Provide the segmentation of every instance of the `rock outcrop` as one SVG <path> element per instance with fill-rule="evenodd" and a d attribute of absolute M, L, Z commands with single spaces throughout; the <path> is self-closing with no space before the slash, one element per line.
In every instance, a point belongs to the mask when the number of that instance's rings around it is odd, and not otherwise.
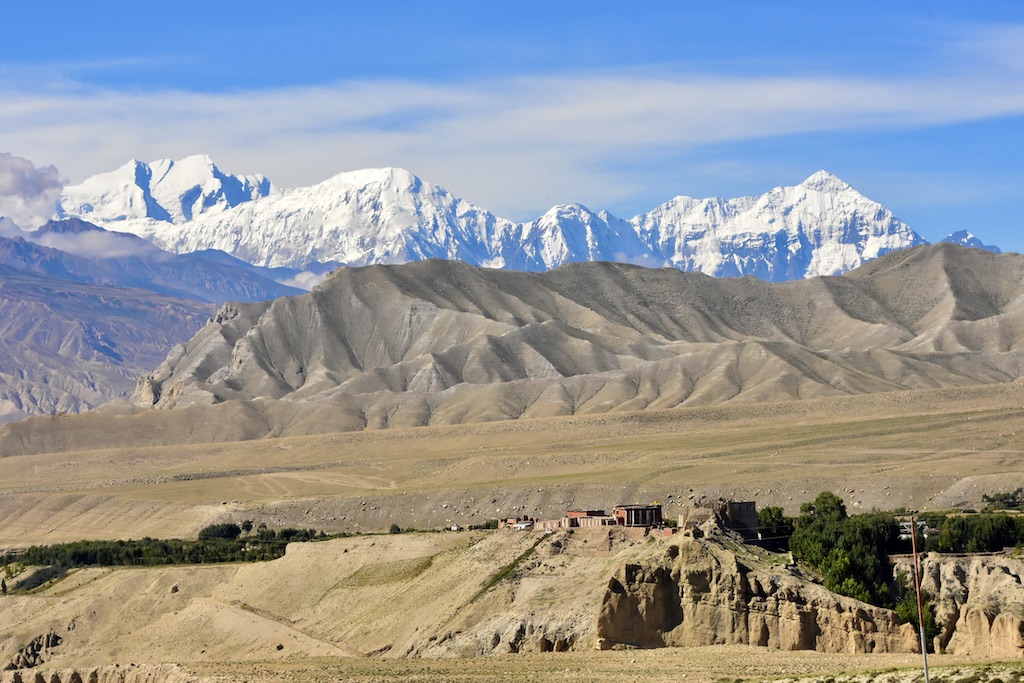
<path fill-rule="evenodd" d="M 597 617 L 597 648 L 606 649 L 623 646 L 648 647 L 730 644 L 753 645 L 786 650 L 815 650 L 834 653 L 906 653 L 918 650 L 914 626 L 903 624 L 893 612 L 831 593 L 822 587 L 789 575 L 771 574 L 744 566 L 732 553 L 708 540 L 685 539 L 668 547 L 666 555 L 658 560 L 624 564 L 610 581 Z"/>
<path fill-rule="evenodd" d="M 156 680 L 165 683 L 199 683 L 202 679 L 190 674 L 177 665 L 138 666 L 133 664 L 125 666 L 104 666 L 78 669 L 74 668 L 47 670 L 17 671 L 0 671 L 0 683 L 151 683 Z"/>
<path fill-rule="evenodd" d="M 563 619 L 552 619 L 539 615 L 520 619 L 513 616 L 496 616 L 468 632 L 448 632 L 437 638 L 431 637 L 427 643 L 410 649 L 405 656 L 424 657 L 473 656 L 545 652 L 562 652 L 581 649 L 580 643 L 589 633 L 586 625 L 569 615 Z"/>
<path fill-rule="evenodd" d="M 944 555 L 930 553 L 921 559 L 922 588 L 933 597 L 938 631 L 935 640 L 935 649 L 955 654 L 1002 658 L 1024 658 L 1024 561 L 1003 555 Z M 896 562 L 895 571 L 912 575 L 913 567 L 910 558 L 902 558 Z"/>
<path fill-rule="evenodd" d="M 51 650 L 61 644 L 64 640 L 56 633 L 51 631 L 35 638 L 27 645 L 19 649 L 4 668 L 4 670 L 16 670 L 33 668 L 42 664 L 48 657 Z"/>

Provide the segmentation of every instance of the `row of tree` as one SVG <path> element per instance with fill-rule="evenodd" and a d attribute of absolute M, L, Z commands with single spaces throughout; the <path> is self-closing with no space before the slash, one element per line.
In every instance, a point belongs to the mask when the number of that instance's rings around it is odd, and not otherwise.
<path fill-rule="evenodd" d="M 995 552 L 1006 548 L 1024 544 L 1024 515 L 1015 515 L 993 513 L 972 515 L 953 515 L 944 517 L 939 525 L 939 534 L 927 539 L 926 546 L 928 550 L 955 553 Z"/>
<path fill-rule="evenodd" d="M 817 569 L 823 576 L 825 586 L 835 592 L 881 606 L 892 607 L 895 601 L 890 588 L 892 577 L 888 553 L 898 550 L 900 529 L 893 515 L 878 513 L 849 516 L 841 499 L 830 491 L 820 494 L 813 502 L 803 504 L 788 546 L 794 557 Z"/>
<path fill-rule="evenodd" d="M 180 564 L 195 564 L 271 560 L 283 556 L 288 543 L 318 540 L 334 537 L 312 529 L 287 528 L 274 531 L 262 525 L 253 536 L 242 538 L 240 526 L 233 524 L 210 525 L 199 532 L 199 540 L 158 539 L 146 538 L 136 540 L 98 541 L 80 541 L 69 543 L 31 547 L 17 557 L 18 562 L 27 565 L 74 567 L 97 566 L 146 566 Z M 0 557 L 0 563 L 5 564 L 16 559 Z"/>
<path fill-rule="evenodd" d="M 820 573 L 824 585 L 834 592 L 897 611 L 900 617 L 917 625 L 916 597 L 909 579 L 905 576 L 893 578 L 889 554 L 910 552 L 910 540 L 901 537 L 899 524 L 893 514 L 876 512 L 849 516 L 841 498 L 830 492 L 823 492 L 813 501 L 802 505 L 798 518 L 787 518 L 779 507 L 764 508 L 759 513 L 762 536 L 791 551 L 794 558 Z M 918 547 L 923 550 L 963 553 L 999 551 L 1006 547 L 1024 544 L 1024 516 L 1002 513 L 980 514 L 938 514 L 925 517 L 929 526 L 938 528 L 939 533 L 924 537 L 918 528 Z M 924 617 L 926 633 L 933 634 L 935 627 L 931 606 L 926 604 Z M 1018 492 L 1013 492 L 1000 502 L 1012 504 Z"/>

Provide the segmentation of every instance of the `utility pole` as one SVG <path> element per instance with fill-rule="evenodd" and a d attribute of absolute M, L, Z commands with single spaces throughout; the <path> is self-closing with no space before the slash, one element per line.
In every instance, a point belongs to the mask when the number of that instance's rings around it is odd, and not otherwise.
<path fill-rule="evenodd" d="M 919 630 L 921 650 L 923 661 L 924 683 L 929 683 L 929 677 L 927 655 L 927 648 L 921 587 L 920 569 L 919 564 L 916 540 L 917 528 L 916 518 L 913 514 L 911 517 L 911 533 L 914 564 L 914 573 L 919 621 Z"/>

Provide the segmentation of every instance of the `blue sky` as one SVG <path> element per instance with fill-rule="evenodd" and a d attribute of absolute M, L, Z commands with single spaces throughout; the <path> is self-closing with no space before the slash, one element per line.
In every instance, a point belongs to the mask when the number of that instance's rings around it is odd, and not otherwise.
<path fill-rule="evenodd" d="M 280 186 L 310 185 L 343 170 L 399 165 L 509 219 L 531 220 L 556 203 L 578 202 L 628 218 L 678 195 L 735 197 L 797 183 L 823 167 L 885 205 L 929 240 L 963 228 L 1006 249 L 1024 251 L 1024 3 L 989 2 L 980 8 L 946 2 L 850 3 L 848 8 L 809 3 L 395 2 L 382 5 L 293 1 L 286 3 L 136 3 L 18 3 L 1 11 L 7 29 L 0 47 L 0 150 L 56 167 L 70 183 L 116 167 L 133 157 L 148 161 L 208 152 L 229 173 L 264 173 Z"/>

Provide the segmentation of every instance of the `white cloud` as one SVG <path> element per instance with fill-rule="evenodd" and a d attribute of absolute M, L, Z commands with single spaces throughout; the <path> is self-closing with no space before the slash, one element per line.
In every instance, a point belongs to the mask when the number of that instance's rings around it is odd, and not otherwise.
<path fill-rule="evenodd" d="M 914 128 L 1024 113 L 1024 73 L 999 51 L 965 62 L 960 72 L 871 79 L 833 76 L 764 78 L 679 76 L 648 71 L 596 73 L 429 85 L 407 82 L 347 82 L 330 85 L 213 94 L 177 91 L 129 92 L 70 89 L 61 94 L 0 86 L 0 128 L 18 143 L 18 152 L 39 159 L 55 160 L 75 180 L 122 165 L 128 158 L 156 159 L 208 152 L 226 171 L 265 174 L 280 187 L 312 184 L 341 171 L 378 166 L 402 166 L 510 219 L 531 219 L 554 203 L 578 201 L 598 208 L 619 202 L 639 191 L 639 178 L 622 170 L 622 162 L 634 168 L 707 145 L 810 132 Z M 1007 42 L 1015 36 L 1002 30 Z"/>
<path fill-rule="evenodd" d="M 303 271 L 289 278 L 275 280 L 280 284 L 304 290 L 309 291 L 324 281 L 331 272 L 320 273 L 316 273 L 309 271 Z"/>
<path fill-rule="evenodd" d="M 42 224 L 53 214 L 56 202 L 60 196 L 63 186 L 57 168 L 50 166 L 37 168 L 33 162 L 6 152 L 0 152 L 0 216 L 6 216 L 23 229 L 34 228 Z"/>
<path fill-rule="evenodd" d="M 165 254 L 148 242 L 133 235 L 104 231 L 88 231 L 80 233 L 47 233 L 31 239 L 40 245 L 60 250 L 87 258 L 105 258 L 148 257 L 155 260 Z"/>

